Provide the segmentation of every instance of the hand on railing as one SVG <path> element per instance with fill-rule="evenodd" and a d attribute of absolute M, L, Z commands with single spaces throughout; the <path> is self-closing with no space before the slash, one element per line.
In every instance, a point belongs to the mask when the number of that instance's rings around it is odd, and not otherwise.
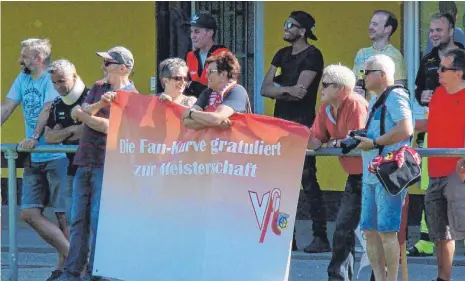
<path fill-rule="evenodd" d="M 38 140 L 33 138 L 25 138 L 25 139 L 21 141 L 18 145 L 23 148 L 30 149 L 34 148 L 38 143 Z"/>

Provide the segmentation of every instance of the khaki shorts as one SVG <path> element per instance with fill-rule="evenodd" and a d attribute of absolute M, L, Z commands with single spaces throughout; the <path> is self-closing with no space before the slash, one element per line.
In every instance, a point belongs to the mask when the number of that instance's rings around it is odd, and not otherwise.
<path fill-rule="evenodd" d="M 436 243 L 445 240 L 460 240 L 465 239 L 465 183 L 461 181 L 457 173 L 455 172 L 447 177 L 431 178 L 428 188 L 425 194 L 425 209 L 426 221 L 431 241 Z"/>

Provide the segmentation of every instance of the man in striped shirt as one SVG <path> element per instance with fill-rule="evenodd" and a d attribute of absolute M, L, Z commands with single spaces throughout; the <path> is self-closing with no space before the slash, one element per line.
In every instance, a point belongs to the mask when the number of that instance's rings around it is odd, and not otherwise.
<path fill-rule="evenodd" d="M 92 87 L 85 100 L 82 107 L 76 106 L 71 112 L 72 117 L 84 123 L 83 133 L 73 163 L 78 167 L 73 185 L 73 196 L 72 221 L 70 235 L 70 250 L 64 266 L 64 273 L 56 280 L 78 281 L 86 263 L 88 255 L 90 230 L 93 234 L 90 248 L 91 253 L 85 276 L 91 280 L 96 280 L 92 275 L 100 201 L 103 179 L 103 169 L 105 157 L 107 132 L 109 125 L 110 104 L 116 97 L 115 91 L 120 90 L 138 93 L 129 78 L 134 64 L 134 59 L 132 53 L 124 47 L 115 47 L 106 52 L 100 52 L 96 54 L 104 59 L 102 67 L 106 73 L 106 78 L 104 82 L 98 82 Z"/>

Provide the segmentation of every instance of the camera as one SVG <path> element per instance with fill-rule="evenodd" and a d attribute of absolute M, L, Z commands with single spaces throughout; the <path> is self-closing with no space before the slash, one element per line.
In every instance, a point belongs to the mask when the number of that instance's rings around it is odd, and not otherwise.
<path fill-rule="evenodd" d="M 340 144 L 342 151 L 343 155 L 348 153 L 359 145 L 360 141 L 355 138 L 355 136 L 363 137 L 367 137 L 367 130 L 365 129 L 358 129 L 360 130 L 351 131 L 348 138 L 344 139 Z"/>

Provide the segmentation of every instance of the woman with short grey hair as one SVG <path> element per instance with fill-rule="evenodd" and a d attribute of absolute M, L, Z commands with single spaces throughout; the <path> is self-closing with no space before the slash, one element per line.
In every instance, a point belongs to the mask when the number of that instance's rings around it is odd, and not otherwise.
<path fill-rule="evenodd" d="M 188 107 L 190 107 L 195 104 L 197 98 L 190 96 L 183 95 L 185 90 L 188 82 L 188 68 L 186 63 L 183 59 L 177 58 L 168 58 L 160 63 L 159 68 L 159 80 L 161 81 L 164 92 L 159 95 L 159 98 L 164 101 L 169 101 Z"/>

